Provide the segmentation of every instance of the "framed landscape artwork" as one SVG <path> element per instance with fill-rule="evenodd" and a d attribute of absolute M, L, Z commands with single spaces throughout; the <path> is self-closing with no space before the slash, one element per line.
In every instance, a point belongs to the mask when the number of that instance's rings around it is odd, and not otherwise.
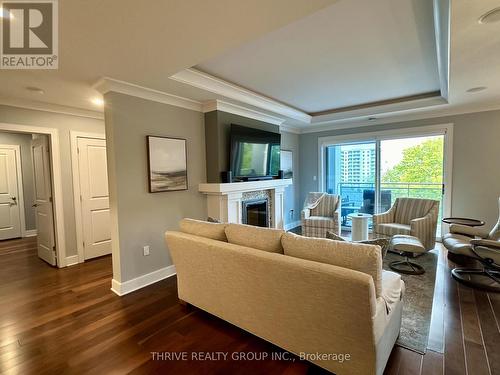
<path fill-rule="evenodd" d="M 188 190 L 187 169 L 187 153 L 186 140 L 184 139 L 154 136 L 147 136 L 148 155 L 149 189 L 150 193 L 185 190 Z"/>
<path fill-rule="evenodd" d="M 288 179 L 293 177 L 293 155 L 292 151 L 286 150 L 281 150 L 281 169 L 283 170 L 285 179 Z"/>

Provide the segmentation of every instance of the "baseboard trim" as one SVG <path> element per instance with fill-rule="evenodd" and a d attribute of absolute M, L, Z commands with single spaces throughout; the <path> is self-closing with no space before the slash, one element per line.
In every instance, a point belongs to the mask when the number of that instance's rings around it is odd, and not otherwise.
<path fill-rule="evenodd" d="M 71 266 L 75 265 L 79 263 L 79 260 L 78 255 L 74 255 L 72 256 L 67 256 L 66 259 L 66 266 Z"/>
<path fill-rule="evenodd" d="M 287 231 L 288 231 L 301 225 L 301 221 L 300 220 L 298 221 L 294 221 L 296 222 L 289 223 L 284 226 L 284 230 Z"/>
<path fill-rule="evenodd" d="M 138 277 L 121 283 L 114 279 L 113 278 L 112 283 L 111 290 L 119 296 L 122 296 L 157 282 L 164 279 L 176 275 L 175 265 L 170 266 L 166 267 Z"/>
<path fill-rule="evenodd" d="M 37 236 L 37 229 L 32 229 L 30 230 L 25 230 L 24 235 L 24 237 L 32 237 Z"/>

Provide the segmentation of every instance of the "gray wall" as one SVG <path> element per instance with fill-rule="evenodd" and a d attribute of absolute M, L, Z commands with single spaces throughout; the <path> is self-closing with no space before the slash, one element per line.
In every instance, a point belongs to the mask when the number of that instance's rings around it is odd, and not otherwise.
<path fill-rule="evenodd" d="M 234 124 L 267 131 L 279 133 L 279 126 L 261 121 L 221 111 L 213 111 L 205 114 L 206 159 L 207 163 L 207 182 L 212 183 L 221 183 L 221 178 L 220 173 L 230 169 L 229 163 L 230 141 L 230 125 Z"/>
<path fill-rule="evenodd" d="M 105 114 L 109 180 L 110 188 L 110 205 L 112 214 L 113 264 L 114 279 L 123 282 L 168 266 L 173 264 L 164 243 L 164 231 L 177 229 L 179 220 L 185 217 L 207 219 L 206 197 L 198 192 L 198 184 L 206 181 L 204 117 L 201 113 L 116 93 L 110 93 L 105 96 L 106 105 Z M 189 191 L 153 193 L 148 193 L 148 183 L 146 135 L 170 136 L 187 139 Z M 150 256 L 143 256 L 143 245 L 150 245 Z"/>
<path fill-rule="evenodd" d="M 221 183 L 221 172 L 229 170 L 230 124 L 235 124 L 272 132 L 279 132 L 279 126 L 261 121 L 221 111 L 212 111 L 205 114 L 206 161 L 207 177 L 207 182 L 217 183 Z M 302 206 L 300 200 L 298 181 L 299 174 L 298 170 L 299 160 L 299 136 L 295 134 L 282 132 L 281 147 L 284 149 L 293 151 L 293 159 L 294 185 L 286 188 L 284 212 L 285 218 L 285 225 L 289 224 L 300 219 L 300 210 Z M 293 216 L 291 216 L 291 210 L 293 210 Z"/>
<path fill-rule="evenodd" d="M 486 220 L 488 227 L 492 226 L 498 218 L 498 210 L 497 201 L 500 194 L 500 154 L 499 150 L 500 130 L 500 111 L 489 111 L 469 114 L 403 122 L 383 125 L 345 129 L 300 135 L 300 193 L 303 200 L 306 192 L 318 190 L 318 182 L 313 180 L 313 175 L 319 178 L 318 163 L 318 137 L 362 133 L 381 130 L 398 129 L 428 125 L 454 123 L 453 152 L 453 174 L 452 215 L 480 218 Z"/>
<path fill-rule="evenodd" d="M 72 172 L 70 146 L 70 130 L 100 133 L 104 133 L 104 121 L 90 118 L 47 112 L 0 105 L 0 123 L 18 124 L 51 128 L 57 129 L 59 133 L 60 145 L 63 193 L 66 247 L 66 256 L 77 255 L 75 214 L 74 210 Z"/>
<path fill-rule="evenodd" d="M 32 138 L 31 134 L 0 132 L 0 144 L 16 145 L 20 146 L 20 154 L 23 184 L 23 188 L 25 219 L 25 230 L 36 229 L 36 222 L 35 211 L 33 207 L 34 201 L 33 169 L 31 153 L 31 142 Z"/>
<path fill-rule="evenodd" d="M 282 131 L 281 146 L 283 150 L 289 150 L 293 152 L 293 186 L 288 186 L 285 190 L 285 201 L 284 205 L 285 225 L 295 222 L 300 220 L 302 205 L 300 190 L 300 179 L 299 162 L 300 158 L 299 153 L 299 135 Z M 293 210 L 293 216 L 291 216 L 291 210 Z"/>

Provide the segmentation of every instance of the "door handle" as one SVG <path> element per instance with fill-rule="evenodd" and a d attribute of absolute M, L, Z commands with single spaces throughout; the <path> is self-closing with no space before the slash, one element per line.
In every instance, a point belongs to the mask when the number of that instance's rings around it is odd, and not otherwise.
<path fill-rule="evenodd" d="M 32 207 L 37 207 L 39 205 L 37 204 L 33 204 Z"/>

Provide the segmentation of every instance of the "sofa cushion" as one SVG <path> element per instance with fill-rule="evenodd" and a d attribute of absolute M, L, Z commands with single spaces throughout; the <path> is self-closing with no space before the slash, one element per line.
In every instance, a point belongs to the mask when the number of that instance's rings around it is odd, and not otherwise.
<path fill-rule="evenodd" d="M 396 203 L 395 222 L 410 225 L 411 220 L 425 216 L 433 207 L 438 202 L 433 200 L 427 199 L 405 198 L 398 198 Z"/>
<path fill-rule="evenodd" d="M 401 275 L 391 271 L 382 270 L 382 297 L 386 303 L 387 313 L 391 312 L 395 304 L 402 299 L 405 290 L 404 287 L 404 282 L 402 282 Z"/>
<path fill-rule="evenodd" d="M 281 239 L 285 255 L 318 262 L 330 264 L 362 272 L 372 276 L 374 283 L 377 297 L 381 296 L 382 288 L 382 263 L 381 248 L 378 246 L 356 243 L 335 241 L 328 239 L 305 237 L 286 232 Z"/>
<path fill-rule="evenodd" d="M 334 218 L 333 217 L 311 216 L 303 220 L 303 224 L 307 226 L 312 226 L 322 228 L 330 228 L 334 227 L 336 223 Z"/>
<path fill-rule="evenodd" d="M 373 239 L 364 240 L 356 241 L 351 241 L 349 242 L 367 244 L 380 246 L 382 251 L 382 257 L 384 258 L 388 250 L 389 246 L 389 239 L 387 238 L 377 238 Z M 347 240 L 342 237 L 331 231 L 327 231 L 326 236 L 326 238 L 333 240 L 345 242 Z"/>
<path fill-rule="evenodd" d="M 218 223 L 214 223 L 198 220 L 186 218 L 180 221 L 180 229 L 182 232 L 216 240 L 227 242 L 227 238 L 225 233 L 225 229 L 228 224 Z"/>
<path fill-rule="evenodd" d="M 401 234 L 410 235 L 411 231 L 411 229 L 410 225 L 394 223 L 386 223 L 382 224 L 377 224 L 375 229 L 377 234 L 382 234 L 388 236 L 392 236 L 397 234 Z"/>
<path fill-rule="evenodd" d="M 270 252 L 283 254 L 283 249 L 281 243 L 281 237 L 285 232 L 280 229 L 258 227 L 249 225 L 239 224 L 228 224 L 225 229 L 226 236 L 229 243 L 235 244 L 248 247 Z"/>

